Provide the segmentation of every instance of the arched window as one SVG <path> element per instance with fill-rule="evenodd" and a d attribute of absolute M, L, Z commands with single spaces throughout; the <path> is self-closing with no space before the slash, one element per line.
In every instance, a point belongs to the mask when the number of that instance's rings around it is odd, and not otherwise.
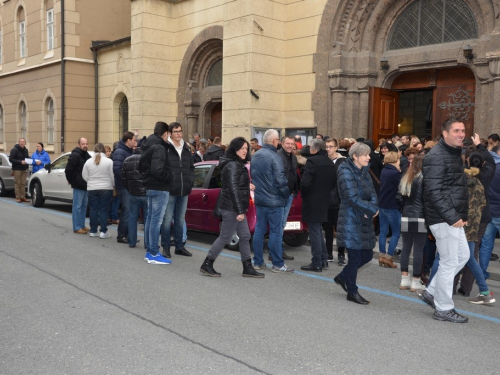
<path fill-rule="evenodd" d="M 210 68 L 209 72 L 207 76 L 206 86 L 221 86 L 222 84 L 223 62 L 222 58 L 221 60 L 216 61 Z"/>
<path fill-rule="evenodd" d="M 50 146 L 54 144 L 54 101 L 50 98 L 47 103 L 47 142 Z"/>
<path fill-rule="evenodd" d="M 395 22 L 388 43 L 388 49 L 391 50 L 451 42 L 456 41 L 477 38 L 478 34 L 477 24 L 472 12 L 466 3 L 462 0 L 417 0 L 407 7 Z"/>
<path fill-rule="evenodd" d="M 121 101 L 119 107 L 119 135 L 120 139 L 124 132 L 128 131 L 129 130 L 128 121 L 128 101 L 126 95 Z"/>
<path fill-rule="evenodd" d="M 27 115 L 26 104 L 23 102 L 20 103 L 19 111 L 21 130 L 21 138 L 26 138 L 27 132 Z"/>
<path fill-rule="evenodd" d="M 26 57 L 26 46 L 27 46 L 25 13 L 23 8 L 19 8 L 18 12 L 19 28 L 18 33 L 19 31 L 19 58 L 22 58 L 21 59 Z"/>

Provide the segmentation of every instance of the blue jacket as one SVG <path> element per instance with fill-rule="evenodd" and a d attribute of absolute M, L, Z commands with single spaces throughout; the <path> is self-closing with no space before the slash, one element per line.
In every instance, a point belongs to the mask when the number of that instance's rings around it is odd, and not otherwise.
<path fill-rule="evenodd" d="M 33 166 L 32 170 L 35 174 L 38 170 L 43 169 L 45 164 L 50 164 L 50 157 L 48 153 L 43 149 L 42 148 L 42 152 L 38 152 L 38 150 L 33 153 L 31 158 L 33 159 Z M 40 160 L 42 164 L 38 165 L 36 164 L 36 160 Z"/>
<path fill-rule="evenodd" d="M 264 144 L 261 149 L 256 152 L 252 157 L 251 166 L 251 174 L 252 182 L 255 186 L 254 197 L 256 207 L 257 206 L 273 208 L 280 207 L 284 207 L 290 194 L 288 186 L 288 180 L 285 175 L 282 161 L 280 156 L 278 155 L 277 150 L 274 146 L 268 144 Z"/>
<path fill-rule="evenodd" d="M 401 179 L 402 174 L 396 167 L 388 163 L 382 170 L 380 177 L 380 190 L 378 198 L 379 202 L 379 207 L 385 209 L 399 209 L 396 199 L 396 197 Z"/>
<path fill-rule="evenodd" d="M 115 182 L 115 187 L 118 191 L 124 189 L 121 179 L 122 167 L 124 160 L 133 154 L 133 149 L 126 146 L 124 142 L 121 139 L 119 143 L 113 154 L 113 170 Z"/>
<path fill-rule="evenodd" d="M 368 167 L 358 168 L 350 158 L 339 167 L 337 180 L 339 195 L 341 201 L 340 206 L 337 233 L 337 246 L 346 248 L 350 250 L 360 250 L 373 249 L 375 245 L 376 241 L 373 223 L 373 216 L 378 210 L 376 193 L 373 184 Z"/>
<path fill-rule="evenodd" d="M 495 169 L 494 176 L 491 182 L 488 195 L 491 215 L 496 218 L 500 216 L 500 155 L 496 154 L 497 153 L 490 152 L 494 159 L 496 167 Z"/>

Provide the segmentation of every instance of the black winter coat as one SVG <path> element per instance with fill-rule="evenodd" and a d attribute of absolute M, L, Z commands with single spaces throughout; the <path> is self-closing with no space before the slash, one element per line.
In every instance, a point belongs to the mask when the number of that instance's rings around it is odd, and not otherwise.
<path fill-rule="evenodd" d="M 336 169 L 334 164 L 328 157 L 326 151 L 322 150 L 308 157 L 305 167 L 301 183 L 302 209 L 302 220 L 309 223 L 323 223 L 328 221 L 328 206 L 327 202 L 329 202 L 332 189 L 336 186 Z"/>
<path fill-rule="evenodd" d="M 141 147 L 142 153 L 140 159 L 139 168 L 144 177 L 144 185 L 147 190 L 169 191 L 172 183 L 173 177 L 167 154 L 167 144 L 159 135 L 152 134 L 142 143 Z"/>
<path fill-rule="evenodd" d="M 352 250 L 366 250 L 374 248 L 376 240 L 373 224 L 373 217 L 378 210 L 377 199 L 369 171 L 367 167 L 358 168 L 351 159 L 347 159 L 340 167 L 337 175 L 339 195 L 341 200 L 337 232 L 337 246 L 346 248 Z"/>
<path fill-rule="evenodd" d="M 424 213 L 424 197 L 423 177 L 420 173 L 412 182 L 411 187 L 411 191 L 410 196 L 403 196 L 399 191 L 396 198 L 399 204 L 402 208 L 402 216 L 410 218 L 425 218 Z"/>
<path fill-rule="evenodd" d="M 494 176 L 495 172 L 495 162 L 493 157 L 487 149 L 483 144 L 478 144 L 477 149 L 483 156 L 485 161 L 483 165 L 480 169 L 480 172 L 478 177 L 482 184 L 484 188 L 486 199 L 486 204 L 482 212 L 481 219 L 480 223 L 489 223 L 492 218 L 488 194 L 490 190 L 491 182 Z"/>
<path fill-rule="evenodd" d="M 468 194 L 467 179 L 464 173 L 464 168 L 461 156 L 461 148 L 454 147 L 446 144 L 442 138 L 437 145 L 424 157 L 423 164 L 425 216 L 427 225 L 429 226 L 440 223 L 446 223 L 451 226 L 461 219 L 467 222 L 468 208 Z"/>
<path fill-rule="evenodd" d="M 338 181 L 336 177 L 335 185 L 330 194 L 329 210 L 338 210 L 340 205 L 340 198 L 338 190 Z M 341 164 L 347 160 L 348 159 L 344 157 L 339 153 L 341 156 L 336 159 L 335 164 L 332 159 L 332 163 L 335 167 L 335 175 L 337 176 L 339 168 L 340 168 Z"/>
<path fill-rule="evenodd" d="M 113 170 L 115 182 L 115 188 L 118 190 L 122 190 L 123 188 L 121 176 L 122 170 L 122 165 L 126 158 L 127 158 L 133 154 L 133 149 L 128 147 L 121 139 L 118 144 L 116 149 L 113 154 Z"/>
<path fill-rule="evenodd" d="M 215 145 L 211 145 L 207 151 L 205 155 L 205 160 L 208 161 L 215 160 L 219 160 L 223 155 L 224 157 L 224 150 L 219 146 Z"/>
<path fill-rule="evenodd" d="M 72 152 L 69 158 L 65 170 L 66 180 L 70 183 L 72 188 L 82 190 L 87 190 L 87 182 L 83 179 L 82 174 L 83 168 L 87 160 L 91 158 L 90 154 L 86 151 L 81 150 L 79 147 L 75 147 Z"/>
<path fill-rule="evenodd" d="M 284 171 L 286 176 L 288 180 L 288 186 L 290 193 L 296 196 L 298 192 L 297 173 L 297 169 L 298 165 L 297 158 L 293 153 L 293 152 L 288 155 L 283 148 L 282 148 L 277 151 L 283 162 Z"/>
<path fill-rule="evenodd" d="M 401 172 L 394 166 L 390 164 L 386 164 L 381 173 L 380 180 L 380 189 L 378 198 L 379 208 L 388 209 L 399 209 L 396 201 L 396 197 L 401 179 Z"/>
<path fill-rule="evenodd" d="M 194 163 L 189 145 L 185 142 L 180 157 L 175 147 L 172 143 L 167 143 L 168 162 L 171 168 L 173 177 L 173 181 L 169 191 L 172 196 L 186 196 L 190 194 L 194 183 Z"/>
<path fill-rule="evenodd" d="M 127 189 L 130 194 L 134 196 L 146 196 L 146 189 L 144 185 L 144 177 L 139 168 L 141 153 L 141 149 L 136 149 L 133 155 L 125 159 L 122 165 L 121 177 L 121 181 L 125 189 Z"/>
<path fill-rule="evenodd" d="M 28 164 L 22 164 L 22 161 L 26 160 L 25 159 L 25 158 L 29 158 L 29 153 L 27 147 L 21 148 L 17 143 L 10 152 L 9 159 L 9 160 L 12 165 L 12 170 L 26 170 L 30 167 L 29 166 Z"/>
<path fill-rule="evenodd" d="M 231 159 L 226 157 L 222 157 L 219 164 L 221 171 L 221 189 L 220 208 L 236 212 L 238 215 L 246 213 L 249 207 L 250 193 L 250 181 L 247 168 L 245 167 L 244 163 L 239 160 Z"/>

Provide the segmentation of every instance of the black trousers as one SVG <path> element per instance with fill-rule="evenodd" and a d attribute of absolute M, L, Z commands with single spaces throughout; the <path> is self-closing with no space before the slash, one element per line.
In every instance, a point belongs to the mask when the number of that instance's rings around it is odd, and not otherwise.
<path fill-rule="evenodd" d="M 336 229 L 338 221 L 339 207 L 336 207 L 328 210 L 328 221 L 325 223 L 323 223 L 323 229 L 325 233 L 325 238 L 326 246 L 328 257 L 333 257 L 333 246 L 334 232 L 334 228 Z M 338 255 L 341 256 L 345 254 L 345 247 L 337 247 Z"/>
<path fill-rule="evenodd" d="M 345 281 L 349 294 L 356 294 L 358 290 L 356 283 L 357 275 L 359 267 L 360 268 L 373 259 L 373 249 L 354 250 L 348 249 L 348 260 L 347 264 L 339 275 L 340 278 Z"/>

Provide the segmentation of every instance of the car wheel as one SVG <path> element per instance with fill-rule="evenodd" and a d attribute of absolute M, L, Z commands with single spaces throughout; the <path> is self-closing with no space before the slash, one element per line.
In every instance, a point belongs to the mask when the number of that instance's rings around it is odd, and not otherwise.
<path fill-rule="evenodd" d="M 31 198 L 32 206 L 35 207 L 42 207 L 44 203 L 41 186 L 39 183 L 35 183 L 32 190 L 31 191 Z"/>
<path fill-rule="evenodd" d="M 308 232 L 303 232 L 305 233 L 294 233 L 284 234 L 283 239 L 284 240 L 285 244 L 291 247 L 298 247 L 304 245 L 307 241 L 309 236 Z"/>
<path fill-rule="evenodd" d="M 225 246 L 228 250 L 235 251 L 239 251 L 239 238 L 237 234 L 235 233 L 234 233 L 230 243 Z"/>
<path fill-rule="evenodd" d="M 5 186 L 3 181 L 0 177 L 0 196 L 5 196 L 6 194 Z"/>

